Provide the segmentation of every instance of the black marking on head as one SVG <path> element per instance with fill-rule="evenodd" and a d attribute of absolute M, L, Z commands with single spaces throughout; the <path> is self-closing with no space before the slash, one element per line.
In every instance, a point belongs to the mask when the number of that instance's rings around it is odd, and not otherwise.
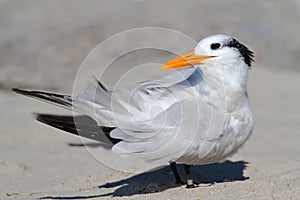
<path fill-rule="evenodd" d="M 243 58 L 245 63 L 246 63 L 250 68 L 253 61 L 254 63 L 254 52 L 253 52 L 247 48 L 247 47 L 236 40 L 236 39 L 233 38 L 227 42 L 228 43 L 224 45 L 230 47 L 232 47 L 238 49 L 241 54 L 241 55 Z"/>

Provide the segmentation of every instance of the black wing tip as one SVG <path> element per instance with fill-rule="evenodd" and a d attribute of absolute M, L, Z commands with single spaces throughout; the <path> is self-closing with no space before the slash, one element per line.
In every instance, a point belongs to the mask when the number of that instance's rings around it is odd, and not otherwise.
<path fill-rule="evenodd" d="M 29 95 L 33 93 L 33 91 L 26 90 L 15 88 L 11 88 L 11 91 L 19 94 L 25 95 Z"/>
<path fill-rule="evenodd" d="M 37 121 L 40 121 L 41 117 L 42 119 L 43 114 L 34 112 L 32 112 L 32 114 Z"/>
<path fill-rule="evenodd" d="M 47 120 L 45 120 L 45 116 L 47 116 L 47 114 L 36 113 L 34 112 L 32 113 L 34 117 L 37 121 L 47 124 L 48 124 Z"/>
<path fill-rule="evenodd" d="M 27 91 L 16 88 L 11 88 L 11 91 L 14 92 L 21 94 L 22 94 Z"/>
<path fill-rule="evenodd" d="M 108 92 L 108 90 L 106 86 L 99 80 L 98 80 L 96 76 L 93 75 L 93 77 L 95 81 L 98 85 L 101 89 L 102 87 L 102 90 L 105 90 L 103 91 Z"/>
<path fill-rule="evenodd" d="M 49 121 L 51 121 L 56 117 L 58 117 L 56 116 L 62 117 L 58 115 L 47 114 L 41 113 L 36 113 L 34 112 L 32 113 L 36 120 L 43 123 L 48 124 L 49 124 Z"/>

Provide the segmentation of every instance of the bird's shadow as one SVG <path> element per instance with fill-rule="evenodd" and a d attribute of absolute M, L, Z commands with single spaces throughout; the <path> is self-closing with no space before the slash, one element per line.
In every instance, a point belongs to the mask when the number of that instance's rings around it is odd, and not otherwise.
<path fill-rule="evenodd" d="M 130 196 L 135 194 L 139 194 L 154 193 L 163 191 L 171 188 L 178 187 L 172 174 L 169 166 L 165 167 L 155 171 L 147 172 L 133 176 L 129 178 L 114 182 L 107 183 L 99 186 L 99 188 L 109 188 L 121 186 L 114 191 L 112 196 Z M 248 163 L 243 161 L 231 162 L 232 161 L 227 161 L 220 164 L 219 163 L 199 166 L 192 166 L 191 171 L 194 181 L 199 184 L 212 184 L 216 183 L 227 182 L 242 181 L 248 179 L 248 177 L 244 177 L 243 172 L 246 167 Z M 178 170 L 183 180 L 186 179 L 184 171 L 182 166 L 178 164 Z"/>
<path fill-rule="evenodd" d="M 175 182 L 173 175 L 169 166 L 167 166 L 156 170 L 139 174 L 133 176 L 125 179 L 114 182 L 111 182 L 98 186 L 100 189 L 105 188 L 116 188 L 114 191 L 106 194 L 97 195 L 93 196 L 84 196 L 62 197 L 44 197 L 40 199 L 85 199 L 98 197 L 111 196 L 131 196 L 137 194 L 157 193 L 175 187 L 179 187 Z M 230 162 L 232 161 L 225 161 L 227 162 L 198 166 L 192 166 L 191 171 L 194 181 L 200 185 L 204 184 L 211 185 L 217 183 L 227 182 L 242 181 L 249 179 L 243 175 L 243 172 L 246 168 L 248 163 L 244 161 Z M 183 180 L 186 179 L 183 167 L 182 165 L 178 165 L 178 170 Z"/>

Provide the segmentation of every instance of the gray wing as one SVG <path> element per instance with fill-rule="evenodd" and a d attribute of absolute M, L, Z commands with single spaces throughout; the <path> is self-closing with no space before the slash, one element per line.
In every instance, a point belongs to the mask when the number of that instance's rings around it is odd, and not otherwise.
<path fill-rule="evenodd" d="M 191 145 L 195 138 L 199 137 L 198 128 L 202 129 L 202 135 L 204 138 L 207 127 L 205 118 L 210 118 L 210 107 L 204 99 L 209 95 L 200 70 L 192 67 L 187 67 L 168 76 L 153 79 L 134 84 L 119 86 L 110 89 L 106 88 L 99 82 L 95 80 L 87 85 L 87 89 L 77 96 L 73 97 L 65 95 L 58 95 L 49 93 L 26 91 L 22 91 L 25 95 L 34 97 L 67 107 L 68 109 L 72 108 L 76 111 L 90 117 L 97 122 L 99 127 L 116 127 L 109 135 L 119 142 L 112 147 L 114 152 L 124 155 L 138 157 L 150 162 L 155 162 L 164 163 L 177 158 Z M 59 128 L 76 134 L 78 132 L 69 127 L 52 120 L 51 123 Z M 43 118 L 48 120 L 49 116 L 43 116 Z"/>
<path fill-rule="evenodd" d="M 85 94 L 79 96 L 81 100 L 84 99 L 93 102 L 98 102 L 91 107 L 95 114 L 93 117 L 100 125 L 108 122 L 112 124 L 103 124 L 116 127 L 110 134 L 111 138 L 122 140 L 111 149 L 116 153 L 124 155 L 141 158 L 150 162 L 165 163 L 171 160 L 175 160 L 183 154 L 188 147 L 193 144 L 194 138 L 199 137 L 198 132 L 200 127 L 203 138 L 207 131 L 209 122 L 205 118 L 210 118 L 211 108 L 203 97 L 207 96 L 207 89 L 202 77 L 201 70 L 191 67 L 186 69 L 178 71 L 168 76 L 162 78 L 158 78 L 134 84 L 103 90 L 103 88 L 91 85 Z M 102 101 L 100 97 L 103 96 L 103 91 L 108 98 L 106 102 Z M 89 99 L 92 94 L 96 94 L 95 99 Z M 110 117 L 106 114 L 110 112 Z"/>
<path fill-rule="evenodd" d="M 78 111 L 92 117 L 101 125 L 117 127 L 121 124 L 132 122 L 145 122 L 150 120 L 161 112 L 165 110 L 173 104 L 183 99 L 192 98 L 196 95 L 199 95 L 200 88 L 205 88 L 205 86 L 200 69 L 192 67 L 188 67 L 182 70 L 179 70 L 170 75 L 145 81 L 138 83 L 115 87 L 110 89 L 105 88 L 101 86 L 95 81 L 90 83 L 84 92 L 73 99 L 73 104 Z M 155 105 L 157 109 L 153 109 Z"/>
<path fill-rule="evenodd" d="M 198 152 L 197 149 L 200 145 L 203 147 L 202 143 L 207 144 L 206 139 L 209 134 L 209 130 L 210 120 L 212 116 L 212 108 L 205 102 L 198 101 L 197 99 L 187 99 L 176 103 L 169 107 L 165 112 L 161 113 L 144 126 L 141 124 L 134 124 L 134 126 L 127 124 L 122 124 L 122 126 L 115 129 L 110 133 L 111 137 L 122 140 L 120 142 L 113 146 L 112 151 L 126 156 L 139 158 L 151 163 L 154 162 L 158 164 L 164 164 L 170 161 L 174 161 L 186 154 L 189 156 Z M 214 145 L 206 147 L 210 150 Z M 204 147 L 203 155 L 207 154 Z M 213 140 L 211 144 L 215 144 L 216 140 Z"/>

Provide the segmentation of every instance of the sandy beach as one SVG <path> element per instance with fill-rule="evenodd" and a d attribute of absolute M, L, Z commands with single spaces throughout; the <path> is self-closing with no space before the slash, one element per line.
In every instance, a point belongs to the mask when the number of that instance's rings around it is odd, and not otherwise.
<path fill-rule="evenodd" d="M 145 1 L 141 0 L 121 1 L 52 1 L 32 1 L 0 0 L 0 110 L 2 114 L 0 121 L 0 199 L 111 199 L 196 199 L 200 200 L 217 199 L 300 199 L 300 92 L 299 88 L 300 82 L 300 1 L 240 1 L 236 0 L 224 1 L 163 1 Z M 251 48 L 256 54 L 255 64 L 249 72 L 248 91 L 255 118 L 255 128 L 252 136 L 238 153 L 223 163 L 204 166 L 193 166 L 191 170 L 196 181 L 200 183 L 196 189 L 188 189 L 176 185 L 171 170 L 167 166 L 153 171 L 136 173 L 118 171 L 107 166 L 94 157 L 93 152 L 109 156 L 106 149 L 93 141 L 81 139 L 34 121 L 33 112 L 50 113 L 67 113 L 62 109 L 12 93 L 9 88 L 16 87 L 43 90 L 60 93 L 72 93 L 77 71 L 87 54 L 98 44 L 113 35 L 126 30 L 142 27 L 161 27 L 177 30 L 196 40 L 215 33 L 225 33 L 236 37 Z M 170 55 L 153 51 L 145 51 L 122 58 L 122 67 L 118 61 L 107 71 L 107 77 L 103 79 L 105 84 L 112 85 L 122 74 L 118 70 L 128 71 L 138 64 L 154 61 L 163 61 Z M 130 38 L 109 48 L 103 58 L 112 58 L 116 50 L 140 40 L 132 41 Z M 153 39 L 175 48 L 178 44 L 171 37 L 168 42 L 158 36 Z M 126 81 L 134 81 L 150 74 L 133 72 Z M 183 166 L 180 166 L 180 174 L 184 176 Z M 194 48 L 188 45 L 183 48 Z"/>

